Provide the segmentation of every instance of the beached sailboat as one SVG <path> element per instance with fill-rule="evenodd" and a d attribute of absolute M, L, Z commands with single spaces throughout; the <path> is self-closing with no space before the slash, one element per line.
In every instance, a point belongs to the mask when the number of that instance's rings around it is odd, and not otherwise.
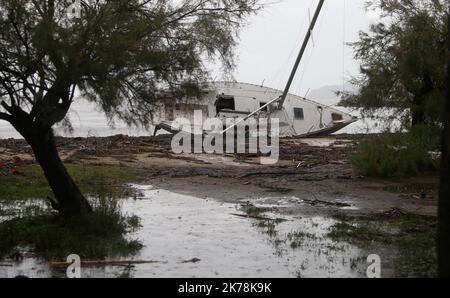
<path fill-rule="evenodd" d="M 224 124 L 223 133 L 237 125 L 226 126 L 226 119 L 241 119 L 238 121 L 244 121 L 252 117 L 256 118 L 263 117 L 268 119 L 273 118 L 279 119 L 280 125 L 280 137 L 303 137 L 327 135 L 338 131 L 358 120 L 351 115 L 334 108 L 289 93 L 293 81 L 310 39 L 325 0 L 320 0 L 298 56 L 284 91 L 256 85 L 234 82 L 218 82 L 210 83 L 202 98 L 186 99 L 179 102 L 170 102 L 164 105 L 161 120 L 156 126 L 156 131 L 162 129 L 174 133 L 179 131 L 179 127 L 175 125 L 173 121 L 178 118 L 192 119 L 195 111 L 201 110 L 204 118 L 220 118 Z"/>

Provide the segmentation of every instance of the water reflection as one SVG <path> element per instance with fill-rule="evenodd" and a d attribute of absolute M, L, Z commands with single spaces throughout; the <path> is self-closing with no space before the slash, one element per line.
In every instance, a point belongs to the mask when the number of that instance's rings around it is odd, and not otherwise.
<path fill-rule="evenodd" d="M 128 236 L 132 239 L 139 238 L 145 246 L 134 258 L 138 260 L 157 260 L 161 263 L 129 266 L 112 266 L 83 268 L 83 277 L 271 277 L 360 277 L 364 273 L 359 261 L 362 251 L 355 247 L 344 243 L 335 243 L 326 237 L 329 228 L 334 224 L 334 220 L 320 217 L 309 218 L 279 217 L 269 209 L 255 216 L 251 216 L 240 206 L 178 194 L 165 190 L 155 189 L 150 186 L 137 186 L 143 195 L 141 200 L 129 199 L 123 201 L 123 212 L 140 216 L 142 228 Z M 46 262 L 35 259 L 30 256 L 19 262 L 10 261 L 0 262 L 0 277 L 12 277 L 22 274 L 32 277 L 65 277 L 65 268 L 50 268 Z"/>

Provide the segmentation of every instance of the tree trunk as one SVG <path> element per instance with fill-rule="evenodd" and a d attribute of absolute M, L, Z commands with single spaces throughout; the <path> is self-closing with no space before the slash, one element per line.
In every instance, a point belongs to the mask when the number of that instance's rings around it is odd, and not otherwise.
<path fill-rule="evenodd" d="M 423 79 L 423 85 L 414 97 L 413 105 L 412 110 L 412 126 L 426 124 L 425 102 L 425 98 L 435 89 L 433 81 L 431 77 L 425 76 Z"/>
<path fill-rule="evenodd" d="M 25 112 L 20 107 L 10 107 L 3 105 L 10 114 L 7 120 L 11 123 L 16 130 L 21 134 L 32 148 L 36 159 L 40 165 L 49 184 L 55 196 L 55 200 L 51 200 L 53 208 L 59 211 L 63 216 L 68 217 L 92 212 L 92 208 L 75 183 L 69 174 L 58 154 L 52 128 L 46 124 L 36 123 L 31 115 Z"/>
<path fill-rule="evenodd" d="M 91 212 L 92 208 L 77 186 L 68 172 L 59 156 L 56 146 L 52 129 L 44 130 L 36 128 L 31 134 L 24 136 L 33 150 L 36 160 L 40 165 L 51 188 L 55 196 L 56 202 L 54 202 L 53 207 L 65 216 L 70 216 L 83 214 Z"/>
<path fill-rule="evenodd" d="M 439 207 L 438 218 L 439 216 L 438 231 L 438 237 L 437 246 L 439 269 L 439 273 L 440 277 L 450 278 L 450 35 L 448 40 L 449 46 L 447 56 L 447 84 L 446 109 L 444 119 L 444 129 L 442 153 L 440 190 Z M 450 13 L 448 17 L 449 35 L 450 33 Z"/>
<path fill-rule="evenodd" d="M 423 111 L 422 107 L 415 107 L 417 108 L 413 109 L 412 115 L 412 119 L 411 123 L 413 127 L 419 125 L 424 124 L 425 122 L 425 114 Z"/>
<path fill-rule="evenodd" d="M 59 156 L 56 145 L 52 128 L 45 124 L 36 123 L 31 116 L 19 108 L 13 107 L 7 109 L 11 115 L 8 120 L 14 127 L 25 139 L 32 148 L 36 159 L 41 167 L 48 182 L 55 196 L 55 200 L 52 200 L 52 207 L 60 212 L 64 216 L 69 217 L 75 215 L 79 215 L 92 212 L 92 208 L 71 177 L 68 172 Z"/>

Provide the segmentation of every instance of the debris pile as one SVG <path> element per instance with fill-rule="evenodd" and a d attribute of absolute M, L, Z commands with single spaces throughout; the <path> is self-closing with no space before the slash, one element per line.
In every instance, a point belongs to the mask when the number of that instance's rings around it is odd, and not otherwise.
<path fill-rule="evenodd" d="M 330 179 L 351 179 L 353 175 L 349 160 L 349 155 L 353 150 L 360 137 L 356 136 L 338 136 L 306 140 L 298 139 L 280 139 L 280 163 L 269 167 L 261 166 L 257 157 L 251 154 L 230 154 L 224 155 L 230 162 L 219 162 L 220 158 L 204 160 L 195 155 L 181 154 L 173 154 L 171 148 L 172 135 L 162 135 L 154 137 L 132 137 L 124 135 L 118 135 L 109 137 L 69 138 L 56 137 L 56 143 L 61 157 L 65 163 L 124 164 L 128 166 L 147 167 L 149 176 L 185 177 L 200 176 L 207 176 L 221 179 L 226 177 L 244 179 L 249 183 L 260 185 L 274 192 L 289 193 L 290 189 L 276 183 L 283 181 L 320 181 Z M 14 155 L 21 156 L 24 161 L 31 163 L 35 162 L 31 149 L 24 140 L 0 140 L 0 158 L 8 160 Z M 240 166 L 228 166 L 232 163 L 236 163 Z"/>

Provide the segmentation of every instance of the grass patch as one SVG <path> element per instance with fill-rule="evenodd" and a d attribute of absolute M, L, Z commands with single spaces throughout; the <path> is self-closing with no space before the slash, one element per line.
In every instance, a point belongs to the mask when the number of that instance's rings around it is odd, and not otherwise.
<path fill-rule="evenodd" d="M 70 164 L 66 167 L 85 196 L 91 196 L 116 197 L 114 198 L 134 196 L 134 191 L 126 184 L 139 181 L 143 175 L 143 170 L 125 167 L 105 166 L 79 165 Z M 41 169 L 38 165 L 26 165 L 18 168 L 19 172 L 24 175 L 16 175 L 0 176 L 0 199 L 5 200 L 19 200 L 33 198 L 40 199 L 44 199 L 53 195 L 45 177 Z"/>
<path fill-rule="evenodd" d="M 397 194 L 402 198 L 411 199 L 419 199 L 423 200 L 430 199 L 437 199 L 438 196 L 439 184 L 438 182 L 432 183 L 423 183 L 418 182 L 414 183 L 404 183 L 396 185 L 384 187 L 383 189 L 386 191 Z"/>
<path fill-rule="evenodd" d="M 348 222 L 339 222 L 332 227 L 328 236 L 335 241 L 346 241 L 361 247 L 370 248 L 376 243 L 395 248 L 399 253 L 394 262 L 396 273 L 399 277 L 437 277 L 437 261 L 435 245 L 436 233 L 436 219 L 414 215 L 405 215 L 397 217 L 383 218 L 376 220 L 363 220 Z"/>
<path fill-rule="evenodd" d="M 95 199 L 91 200 L 94 210 L 93 214 L 66 219 L 52 213 L 51 209 L 47 208 L 44 199 L 54 196 L 41 169 L 38 165 L 25 165 L 18 167 L 19 175 L 0 176 L 0 198 L 3 202 L 0 208 L 0 215 L 10 219 L 0 223 L 0 257 L 20 258 L 24 249 L 29 250 L 38 257 L 50 260 L 63 260 L 70 254 L 77 254 L 84 259 L 99 259 L 133 255 L 141 249 L 141 243 L 135 240 L 127 239 L 126 235 L 140 226 L 138 217 L 122 215 L 119 198 L 131 197 L 137 195 L 128 184 L 134 182 L 139 182 L 144 176 L 143 170 L 124 167 L 82 165 L 68 164 L 67 168 L 84 195 Z"/>
<path fill-rule="evenodd" d="M 435 151 L 439 149 L 440 135 L 440 131 L 429 128 L 421 127 L 416 127 L 411 132 L 404 134 L 387 134 L 375 137 L 368 138 L 361 141 L 355 153 L 350 157 L 353 164 L 362 174 L 366 176 L 387 178 L 394 177 L 401 177 L 414 176 L 424 171 L 433 170 L 438 169 L 439 162 L 433 158 L 430 152 Z"/>
<path fill-rule="evenodd" d="M 255 206 L 251 204 L 244 204 L 246 205 L 241 205 L 241 210 L 247 214 L 248 216 L 255 217 L 260 217 L 264 215 L 265 213 L 273 211 L 273 208 L 268 208 Z"/>
<path fill-rule="evenodd" d="M 265 214 L 274 210 L 274 208 L 259 207 L 251 204 L 241 205 L 241 210 L 251 217 L 257 220 L 253 224 L 253 226 L 257 227 L 262 233 L 267 235 L 271 238 L 276 238 L 278 234 L 277 227 L 280 223 L 284 222 L 285 220 L 281 218 L 277 218 L 273 219 L 264 216 Z"/>
<path fill-rule="evenodd" d="M 102 259 L 108 257 L 113 257 L 133 255 L 142 248 L 141 243 L 135 240 L 130 240 L 125 237 L 126 234 L 135 230 L 140 227 L 139 218 L 132 216 L 126 216 L 121 213 L 120 202 L 115 199 L 97 199 L 93 204 L 94 212 L 88 215 L 66 219 L 44 212 L 38 215 L 32 216 L 18 217 L 0 224 L 0 257 L 17 257 L 18 249 L 25 247 L 30 248 L 32 252 L 47 260 L 64 259 L 71 254 L 76 254 L 85 259 Z"/>
<path fill-rule="evenodd" d="M 384 187 L 384 190 L 394 193 L 401 194 L 419 194 L 423 192 L 427 192 L 428 193 L 436 191 L 439 187 L 439 183 L 437 182 L 435 183 L 409 183 L 398 185 Z"/>
<path fill-rule="evenodd" d="M 287 238 L 288 239 L 290 243 L 290 247 L 293 249 L 297 249 L 303 246 L 303 245 L 306 240 L 311 241 L 316 241 L 319 239 L 316 235 L 298 230 L 299 231 L 295 231 L 288 233 Z"/>
<path fill-rule="evenodd" d="M 278 222 L 277 222 L 273 220 L 259 220 L 253 225 L 255 226 L 261 230 L 263 234 L 265 234 L 269 236 L 269 238 L 273 238 L 277 237 L 278 233 L 277 229 L 276 229 Z"/>

